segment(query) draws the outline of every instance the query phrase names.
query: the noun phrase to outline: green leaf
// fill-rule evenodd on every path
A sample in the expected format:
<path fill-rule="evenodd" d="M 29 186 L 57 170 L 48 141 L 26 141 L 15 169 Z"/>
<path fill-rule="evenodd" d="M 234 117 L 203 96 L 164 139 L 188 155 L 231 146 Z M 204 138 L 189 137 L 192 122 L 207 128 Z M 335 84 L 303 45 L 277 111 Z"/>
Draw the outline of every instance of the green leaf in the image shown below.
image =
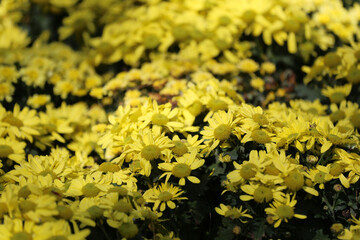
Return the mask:
<path fill-rule="evenodd" d="M 313 239 L 311 240 L 331 240 L 328 235 L 324 234 L 322 229 L 318 229 L 320 230 L 317 230 L 315 235 Z"/>

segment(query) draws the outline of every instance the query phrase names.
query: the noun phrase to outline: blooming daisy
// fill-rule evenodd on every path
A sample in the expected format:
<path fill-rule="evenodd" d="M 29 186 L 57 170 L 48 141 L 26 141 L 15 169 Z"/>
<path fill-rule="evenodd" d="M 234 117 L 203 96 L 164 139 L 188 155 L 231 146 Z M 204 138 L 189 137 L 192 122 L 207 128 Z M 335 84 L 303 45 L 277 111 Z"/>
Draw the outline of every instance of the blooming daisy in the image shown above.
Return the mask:
<path fill-rule="evenodd" d="M 139 128 L 143 128 L 147 127 L 151 122 L 153 128 L 160 128 L 164 127 L 172 132 L 175 130 L 181 129 L 183 127 L 183 123 L 177 121 L 178 112 L 179 112 L 178 108 L 172 109 L 171 104 L 172 103 L 167 103 L 162 105 L 158 105 L 156 101 L 152 101 L 152 104 L 151 103 L 149 98 L 149 103 L 147 104 L 152 106 L 147 106 L 148 112 L 139 118 L 139 121 L 143 121 Z"/>
<path fill-rule="evenodd" d="M 206 161 L 202 159 L 198 159 L 196 150 L 193 150 L 191 153 L 187 153 L 180 157 L 175 157 L 176 161 L 177 162 L 164 163 L 160 163 L 158 168 L 166 172 L 161 175 L 160 178 L 166 176 L 166 178 L 165 182 L 169 182 L 168 181 L 171 175 L 176 176 L 174 177 L 179 178 L 179 184 L 183 186 L 184 184 L 185 186 L 185 179 L 188 179 L 190 182 L 195 183 L 200 183 L 200 180 L 196 177 L 190 175 L 192 170 L 194 170 L 202 166 L 205 162 Z"/>
<path fill-rule="evenodd" d="M 1 117 L 0 126 L 0 131 L 4 137 L 5 133 L 6 134 L 13 138 L 18 137 L 18 138 L 27 139 L 31 142 L 33 141 L 33 136 L 40 134 L 37 128 L 38 123 L 39 125 L 39 120 L 37 114 L 35 110 L 30 110 L 27 106 L 21 110 L 19 105 L 15 104 L 13 111 L 6 111 L 4 107 L 0 105 L 0 119 Z"/>
<path fill-rule="evenodd" d="M 185 192 L 179 188 L 169 183 L 161 183 L 161 185 L 159 185 L 146 191 L 143 195 L 146 201 L 146 202 L 150 202 L 154 203 L 153 210 L 157 210 L 160 205 L 160 211 L 165 211 L 167 205 L 170 209 L 174 209 L 177 205 L 173 202 L 176 200 L 177 201 L 183 200 L 188 198 L 184 197 L 179 197 Z"/>
<path fill-rule="evenodd" d="M 203 138 L 208 146 L 208 154 L 217 147 L 220 143 L 225 141 L 229 139 L 238 121 L 238 119 L 234 119 L 233 112 L 217 111 L 219 112 L 214 113 L 213 117 L 208 120 L 209 124 L 209 126 L 205 126 L 204 128 L 205 129 L 200 132 L 203 136 Z"/>
<path fill-rule="evenodd" d="M 265 209 L 266 213 L 271 216 L 271 217 L 274 222 L 274 226 L 275 228 L 279 227 L 282 221 L 288 222 L 288 220 L 294 217 L 300 219 L 304 219 L 308 218 L 304 215 L 294 213 L 294 208 L 297 202 L 295 199 L 296 194 L 293 195 L 292 200 L 289 194 L 286 194 L 286 197 L 281 200 L 281 201 L 277 200 L 273 201 L 274 202 L 270 204 L 270 207 Z"/>
<path fill-rule="evenodd" d="M 24 142 L 20 142 L 10 137 L 5 137 L 7 138 L 0 138 L 0 159 L 5 160 L 9 159 L 19 164 L 23 163 L 25 158 L 25 151 L 26 143 Z"/>
<path fill-rule="evenodd" d="M 351 84 L 346 84 L 342 86 L 337 86 L 333 87 L 327 86 L 327 88 L 322 89 L 321 94 L 329 98 L 332 104 L 333 103 L 338 104 L 344 100 L 345 100 L 346 97 L 349 96 L 350 92 L 351 92 L 352 86 Z"/>
<path fill-rule="evenodd" d="M 233 219 L 239 219 L 242 223 L 246 223 L 248 221 L 246 221 L 241 218 L 254 218 L 249 214 L 246 212 L 249 210 L 245 209 L 244 211 L 242 206 L 241 206 L 238 208 L 229 206 L 222 204 L 220 204 L 220 209 L 219 207 L 215 207 L 215 211 L 220 215 Z"/>

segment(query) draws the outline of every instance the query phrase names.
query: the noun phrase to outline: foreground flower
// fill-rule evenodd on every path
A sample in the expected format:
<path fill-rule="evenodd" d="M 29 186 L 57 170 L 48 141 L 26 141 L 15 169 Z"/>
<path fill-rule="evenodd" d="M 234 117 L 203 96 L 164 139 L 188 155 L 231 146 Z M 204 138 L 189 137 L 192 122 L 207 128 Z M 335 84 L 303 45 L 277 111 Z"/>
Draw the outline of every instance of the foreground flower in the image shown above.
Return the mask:
<path fill-rule="evenodd" d="M 265 211 L 271 218 L 274 222 L 274 226 L 275 228 L 279 227 L 282 221 L 288 222 L 288 220 L 294 217 L 301 219 L 305 219 L 308 218 L 304 215 L 294 213 L 294 208 L 297 202 L 297 200 L 295 200 L 296 194 L 293 195 L 292 199 L 291 199 L 289 194 L 287 194 L 285 198 L 281 201 L 275 200 L 271 205 L 270 203 L 270 208 L 266 208 Z"/>
<path fill-rule="evenodd" d="M 172 209 L 176 208 L 176 204 L 172 201 L 176 200 L 178 200 L 176 201 L 188 199 L 185 197 L 180 197 L 184 192 L 179 188 L 168 183 L 162 183 L 161 185 L 153 188 L 146 191 L 143 196 L 146 200 L 148 202 L 154 202 L 153 211 L 157 210 L 160 205 L 160 211 L 165 211 L 166 207 L 167 206 Z"/>
<path fill-rule="evenodd" d="M 224 205 L 225 204 L 220 204 L 220 208 L 218 207 L 215 208 L 215 210 L 219 215 L 223 215 L 224 217 L 228 217 L 234 219 L 239 219 L 242 223 L 246 223 L 247 221 L 240 219 L 243 218 L 254 218 L 249 214 L 247 214 L 247 210 L 246 208 L 243 212 L 242 207 L 241 205 L 240 208 L 233 207 Z"/>

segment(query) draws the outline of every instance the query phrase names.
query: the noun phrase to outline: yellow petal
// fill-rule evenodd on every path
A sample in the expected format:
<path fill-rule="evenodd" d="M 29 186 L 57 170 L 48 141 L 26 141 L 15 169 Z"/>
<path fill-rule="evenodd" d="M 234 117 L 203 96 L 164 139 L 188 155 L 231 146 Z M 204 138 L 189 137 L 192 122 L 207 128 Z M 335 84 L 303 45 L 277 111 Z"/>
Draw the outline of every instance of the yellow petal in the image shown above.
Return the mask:
<path fill-rule="evenodd" d="M 290 32 L 288 36 L 288 49 L 289 53 L 293 53 L 293 54 L 297 52 L 297 48 L 296 37 L 294 32 Z"/>

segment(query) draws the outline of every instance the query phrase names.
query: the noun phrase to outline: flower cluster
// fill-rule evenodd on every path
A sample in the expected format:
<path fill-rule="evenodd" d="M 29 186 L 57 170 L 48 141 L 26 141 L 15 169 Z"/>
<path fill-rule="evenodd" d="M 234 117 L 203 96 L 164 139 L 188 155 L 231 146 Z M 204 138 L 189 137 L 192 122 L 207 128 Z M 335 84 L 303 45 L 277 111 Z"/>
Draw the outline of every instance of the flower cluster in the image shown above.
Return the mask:
<path fill-rule="evenodd" d="M 0 7 L 0 240 L 63 239 L 180 239 L 229 239 L 290 238 L 296 234 L 305 239 L 358 239 L 360 226 L 358 200 L 360 173 L 360 68 L 359 25 L 360 5 L 338 0 L 278 1 L 212 0 L 180 1 L 140 0 L 132 1 L 102 0 L 2 0 Z"/>

